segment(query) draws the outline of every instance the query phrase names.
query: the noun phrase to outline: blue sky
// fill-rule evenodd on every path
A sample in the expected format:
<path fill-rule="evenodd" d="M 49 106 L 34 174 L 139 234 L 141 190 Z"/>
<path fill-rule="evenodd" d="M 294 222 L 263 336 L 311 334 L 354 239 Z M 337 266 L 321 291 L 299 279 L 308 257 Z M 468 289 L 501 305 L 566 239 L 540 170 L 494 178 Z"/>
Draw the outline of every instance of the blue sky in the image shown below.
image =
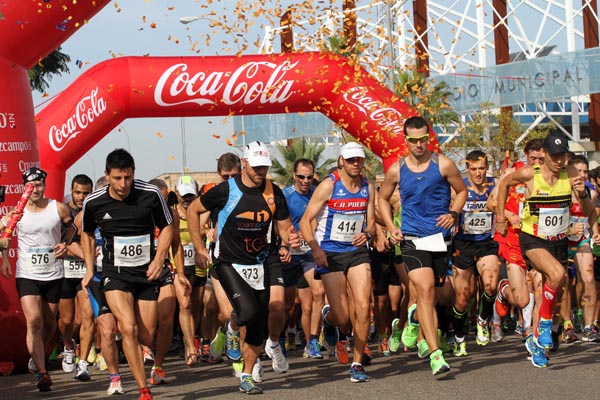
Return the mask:
<path fill-rule="evenodd" d="M 155 56 L 179 56 L 235 54 L 240 47 L 233 44 L 233 36 L 224 34 L 222 29 L 209 29 L 207 20 L 199 20 L 186 25 L 180 23 L 179 18 L 183 16 L 208 16 L 212 10 L 216 13 L 216 18 L 231 21 L 236 2 L 229 0 L 214 2 L 187 0 L 137 0 L 110 3 L 62 45 L 62 51 L 71 57 L 70 74 L 53 78 L 46 96 L 33 93 L 36 114 L 55 96 L 70 85 L 76 78 L 90 67 L 114 56 L 150 55 Z M 84 173 L 95 179 L 102 175 L 104 162 L 107 153 L 118 147 L 129 149 L 136 160 L 136 178 L 150 179 L 164 172 L 180 172 L 183 168 L 181 118 L 127 119 L 116 129 L 111 132 L 67 171 L 67 184 L 75 174 Z M 233 134 L 233 123 L 225 121 L 224 117 L 217 116 L 213 118 L 185 118 L 186 163 L 190 171 L 213 171 L 216 167 L 216 158 L 224 152 L 235 150 L 225 144 L 225 138 Z M 259 22 L 249 29 L 244 40 L 253 44 L 263 32 Z M 257 49 L 252 47 L 245 53 L 255 53 Z M 76 65 L 77 59 L 83 62 L 81 69 Z M 213 134 L 220 135 L 220 139 L 213 138 Z M 212 37 L 206 40 L 206 33 Z"/>

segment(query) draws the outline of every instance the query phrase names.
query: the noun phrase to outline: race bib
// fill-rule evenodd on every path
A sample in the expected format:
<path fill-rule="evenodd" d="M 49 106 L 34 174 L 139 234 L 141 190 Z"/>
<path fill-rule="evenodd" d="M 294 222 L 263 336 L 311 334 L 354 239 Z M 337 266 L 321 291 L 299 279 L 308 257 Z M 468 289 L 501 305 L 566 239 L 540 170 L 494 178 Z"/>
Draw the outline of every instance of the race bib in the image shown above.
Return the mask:
<path fill-rule="evenodd" d="M 264 281 L 264 265 L 262 264 L 248 265 L 232 264 L 236 272 L 248 283 L 250 287 L 256 290 L 265 290 Z"/>
<path fill-rule="evenodd" d="M 553 237 L 565 234 L 568 228 L 569 222 L 569 208 L 539 208 L 538 233 L 541 237 Z"/>
<path fill-rule="evenodd" d="M 311 251 L 311 249 L 307 242 L 303 239 L 301 240 L 300 241 L 300 247 L 296 248 L 290 247 L 290 254 L 293 255 L 303 255 Z"/>
<path fill-rule="evenodd" d="M 64 260 L 64 278 L 76 278 L 80 279 L 84 277 L 86 272 L 85 262 L 83 260 L 74 258 L 68 258 Z"/>
<path fill-rule="evenodd" d="M 195 266 L 195 251 L 194 247 L 192 243 L 188 243 L 188 244 L 183 245 L 184 262 L 184 266 Z"/>
<path fill-rule="evenodd" d="M 479 234 L 490 233 L 492 228 L 492 212 L 469 212 L 464 214 L 463 232 L 467 234 Z"/>
<path fill-rule="evenodd" d="M 142 235 L 138 236 L 130 236 L 126 237 L 118 236 L 114 236 L 114 265 L 120 267 L 139 267 L 150 263 L 151 257 L 151 244 L 149 235 Z"/>
<path fill-rule="evenodd" d="M 335 214 L 333 217 L 330 238 L 332 240 L 343 242 L 352 242 L 355 234 L 362 231 L 364 219 L 364 215 L 362 214 L 344 215 L 346 214 Z"/>
<path fill-rule="evenodd" d="M 55 272 L 56 268 L 56 261 L 53 248 L 49 246 L 33 246 L 28 248 L 25 257 L 25 266 L 28 271 L 35 274 L 42 274 Z"/>

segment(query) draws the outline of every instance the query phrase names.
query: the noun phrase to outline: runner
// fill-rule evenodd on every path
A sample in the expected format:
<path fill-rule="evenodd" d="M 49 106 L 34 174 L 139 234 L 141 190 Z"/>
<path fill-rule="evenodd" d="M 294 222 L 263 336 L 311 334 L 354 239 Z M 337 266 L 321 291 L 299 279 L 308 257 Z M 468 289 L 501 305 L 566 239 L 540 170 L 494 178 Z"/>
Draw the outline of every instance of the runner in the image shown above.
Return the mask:
<path fill-rule="evenodd" d="M 217 277 L 233 308 L 230 318 L 237 326 L 246 328 L 240 333 L 244 339 L 241 347 L 244 363 L 239 390 L 249 394 L 260 394 L 264 390 L 257 386 L 252 376 L 252 370 L 261 350 L 264 339 L 268 305 L 268 283 L 265 278 L 264 262 L 268 256 L 267 234 L 273 219 L 282 240 L 280 255 L 289 255 L 289 232 L 292 226 L 286 202 L 281 190 L 266 179 L 271 160 L 268 148 L 260 142 L 252 142 L 244 147 L 243 167 L 241 175 L 237 175 L 211 189 L 194 204 L 200 213 L 210 211 L 219 218 L 217 240 L 215 252 L 216 258 L 212 274 Z M 208 264 L 208 254 L 193 226 L 189 224 L 197 255 L 202 255 Z"/>
<path fill-rule="evenodd" d="M 123 149 L 116 149 L 107 156 L 105 170 L 108 186 L 93 193 L 84 201 L 82 223 L 82 245 L 84 252 L 87 271 L 82 284 L 87 287 L 92 279 L 93 264 L 95 256 L 95 231 L 98 226 L 104 241 L 103 252 L 103 287 L 107 302 L 117 321 L 123 338 L 123 348 L 133 376 L 139 388 L 140 400 L 153 399 L 147 386 L 140 345 L 150 346 L 154 337 L 157 315 L 158 281 L 168 249 L 171 244 L 173 231 L 171 214 L 158 188 L 139 180 L 134 179 L 135 163 L 132 156 Z M 154 231 L 156 227 L 160 230 L 155 250 L 154 242 Z"/>
<path fill-rule="evenodd" d="M 499 183 L 497 210 L 496 228 L 500 234 L 507 235 L 507 221 L 504 211 L 509 188 L 522 183 L 526 185 L 525 201 L 521 223 L 522 230 L 519 240 L 521 250 L 526 260 L 531 263 L 532 267 L 542 273 L 544 282 L 539 314 L 539 321 L 533 335 L 527 339 L 526 346 L 532 357 L 531 361 L 535 367 L 546 367 L 549 363 L 545 352 L 553 346 L 551 333 L 552 317 L 559 290 L 564 280 L 565 268 L 568 262 L 567 245 L 567 231 L 569 223 L 569 209 L 573 194 L 581 206 L 584 215 L 589 216 L 593 210 L 584 182 L 573 166 L 565 166 L 568 149 L 567 138 L 561 132 L 552 132 L 544 140 L 545 159 L 543 164 L 534 166 L 526 166 L 510 174 Z"/>
<path fill-rule="evenodd" d="M 66 255 L 67 243 L 61 241 L 61 229 L 66 226 L 71 231 L 65 236 L 73 237 L 75 230 L 72 223 L 73 219 L 67 205 L 44 197 L 46 172 L 34 166 L 23 173 L 23 184 L 32 184 L 34 188 L 16 228 L 18 240 L 18 252 L 15 277 L 17 290 L 27 326 L 26 342 L 31 358 L 28 364 L 29 371 L 37 374 L 37 387 L 40 392 L 50 391 L 53 382 L 48 373 L 46 367 L 45 348 L 57 329 L 56 319 L 63 282 L 64 273 L 62 256 Z M 13 275 L 7 254 L 3 254 L 2 273 L 7 279 Z M 1 219 L 2 230 L 9 224 L 6 215 Z"/>
<path fill-rule="evenodd" d="M 421 342 L 421 356 L 430 351 L 430 365 L 434 376 L 443 374 L 451 370 L 438 346 L 436 302 L 436 288 L 444 285 L 451 253 L 449 246 L 458 218 L 467 198 L 467 188 L 454 162 L 446 156 L 433 153 L 427 147 L 431 134 L 426 120 L 421 117 L 411 117 L 405 121 L 404 132 L 409 154 L 387 169 L 380 193 L 380 214 L 388 230 L 392 244 L 401 243 L 402 257 L 405 263 L 411 285 L 411 293 L 415 289 L 416 304 L 410 305 L 408 315 L 408 326 L 403 332 L 403 342 L 408 347 L 414 346 L 418 339 L 415 333 L 423 334 L 427 347 Z M 402 207 L 401 217 L 402 229 L 396 226 L 393 221 L 389 201 L 398 184 L 400 188 L 400 200 Z M 451 205 L 451 188 L 455 193 L 454 201 Z"/>
<path fill-rule="evenodd" d="M 486 175 L 488 168 L 487 156 L 481 150 L 474 150 L 467 154 L 466 158 L 467 176 L 463 179 L 468 191 L 468 197 L 459 217 L 458 232 L 454 239 L 453 272 L 453 280 L 455 295 L 455 300 L 452 325 L 454 329 L 454 355 L 459 357 L 467 355 L 464 329 L 467 316 L 467 306 L 469 301 L 475 294 L 475 287 L 470 284 L 475 275 L 479 276 L 484 289 L 480 299 L 480 308 L 477 320 L 477 330 L 476 341 L 478 345 L 485 346 L 490 342 L 489 324 L 495 301 L 499 276 L 498 243 L 493 240 L 493 214 L 486 206 L 488 198 L 495 185 L 495 179 Z"/>
<path fill-rule="evenodd" d="M 374 188 L 361 174 L 364 164 L 365 154 L 361 145 L 352 141 L 343 146 L 338 161 L 341 168 L 328 175 L 316 188 L 300 222 L 301 233 L 312 251 L 317 271 L 321 276 L 329 304 L 322 309 L 323 329 L 327 343 L 331 346 L 336 345 L 336 355 L 341 364 L 349 363 L 346 347 L 348 343 L 347 336 L 352 333 L 354 338 L 354 355 L 350 370 L 350 382 L 367 382 L 369 379 L 362 365 L 369 334 L 370 320 L 371 270 L 369 254 L 366 245 L 371 235 L 375 235 Z M 351 320 L 351 311 L 355 318 Z"/>

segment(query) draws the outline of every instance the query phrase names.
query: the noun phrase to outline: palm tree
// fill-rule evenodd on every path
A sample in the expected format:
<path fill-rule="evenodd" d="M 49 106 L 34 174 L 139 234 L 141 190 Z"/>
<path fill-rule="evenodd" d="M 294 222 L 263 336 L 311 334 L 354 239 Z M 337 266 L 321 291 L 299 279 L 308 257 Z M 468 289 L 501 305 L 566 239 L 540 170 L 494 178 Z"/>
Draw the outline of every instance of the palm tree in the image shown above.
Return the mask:
<path fill-rule="evenodd" d="M 295 161 L 300 158 L 305 158 L 311 160 L 315 163 L 315 171 L 321 179 L 326 176 L 330 169 L 337 164 L 337 160 L 332 158 L 327 159 L 320 164 L 319 163 L 322 158 L 326 146 L 324 144 L 309 143 L 305 137 L 295 140 L 289 141 L 287 146 L 279 144 L 275 145 L 282 161 L 280 162 L 278 158 L 273 159 L 273 164 L 270 170 L 274 177 L 274 181 L 283 188 L 294 183 L 293 170 L 293 166 Z"/>
<path fill-rule="evenodd" d="M 48 56 L 41 60 L 33 67 L 29 71 L 29 76 L 31 89 L 43 93 L 49 86 L 48 80 L 49 82 L 54 74 L 60 76 L 64 73 L 69 73 L 70 71 L 67 64 L 70 60 L 70 57 L 66 54 L 61 52 L 61 47 L 58 48 L 48 55 Z"/>

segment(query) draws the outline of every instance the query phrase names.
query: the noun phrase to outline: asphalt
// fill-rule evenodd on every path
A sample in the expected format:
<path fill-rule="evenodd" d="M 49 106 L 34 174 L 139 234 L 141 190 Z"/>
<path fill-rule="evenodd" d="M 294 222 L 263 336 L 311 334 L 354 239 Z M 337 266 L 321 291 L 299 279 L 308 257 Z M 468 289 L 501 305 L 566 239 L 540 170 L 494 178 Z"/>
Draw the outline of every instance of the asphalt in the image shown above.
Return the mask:
<path fill-rule="evenodd" d="M 600 343 L 577 342 L 561 348 L 551 355 L 549 368 L 536 369 L 527 358 L 521 339 L 509 334 L 504 341 L 483 347 L 477 346 L 472 339 L 468 344 L 469 356 L 461 358 L 446 355 L 452 370 L 441 379 L 433 377 L 427 361 L 420 360 L 415 353 L 400 352 L 386 358 L 376 353 L 376 345 L 371 345 L 374 357 L 371 365 L 365 368 L 371 379 L 366 383 L 351 383 L 349 379 L 349 366 L 340 364 L 333 360 L 312 360 L 303 358 L 301 349 L 289 353 L 290 371 L 285 374 L 274 374 L 268 359 L 263 359 L 265 374 L 262 386 L 265 392 L 258 399 L 277 399 L 281 400 L 304 399 L 352 400 L 357 399 L 506 399 L 597 399 L 600 391 Z M 230 361 L 215 365 L 203 363 L 189 369 L 185 367 L 183 359 L 176 355 L 170 355 L 164 369 L 172 380 L 169 384 L 151 387 L 155 399 L 240 399 L 248 396 L 238 391 L 239 379 L 233 376 Z M 59 369 L 50 372 L 54 383 L 51 393 L 40 393 L 36 390 L 34 376 L 30 374 L 17 374 L 0 378 L 0 400 L 39 399 L 99 399 L 107 397 L 108 373 L 91 367 L 92 381 L 79 382 Z M 120 399 L 138 399 L 137 390 L 126 365 L 122 365 L 123 385 L 126 392 Z"/>

